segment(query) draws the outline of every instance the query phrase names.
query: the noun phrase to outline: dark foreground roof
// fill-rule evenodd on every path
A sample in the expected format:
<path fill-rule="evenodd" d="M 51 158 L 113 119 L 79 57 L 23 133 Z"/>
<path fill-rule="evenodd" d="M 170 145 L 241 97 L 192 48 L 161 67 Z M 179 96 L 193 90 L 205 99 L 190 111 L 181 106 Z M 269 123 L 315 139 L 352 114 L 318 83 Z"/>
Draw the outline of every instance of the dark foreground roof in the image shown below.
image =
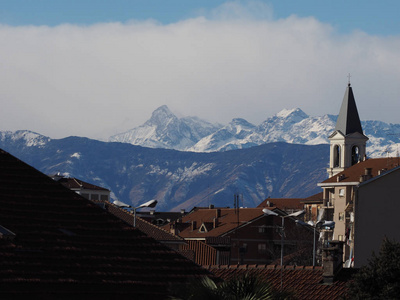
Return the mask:
<path fill-rule="evenodd" d="M 77 299 L 162 299 L 166 297 L 169 284 L 181 283 L 192 277 L 208 274 L 208 272 L 119 219 L 88 200 L 82 197 L 4 151 L 0 150 L 0 225 L 7 229 L 0 239 L 0 299 L 33 299 Z"/>
<path fill-rule="evenodd" d="M 248 273 L 249 274 L 256 275 L 272 284 L 275 288 L 279 290 L 282 282 L 282 288 L 293 292 L 293 298 L 299 300 L 333 300 L 342 299 L 346 294 L 347 290 L 346 286 L 351 277 L 358 270 L 354 269 L 342 269 L 337 276 L 336 280 L 331 284 L 324 284 L 322 275 L 323 271 L 322 267 L 302 266 L 284 266 L 282 267 L 274 265 L 224 265 L 216 265 L 206 267 L 217 276 L 225 280 Z"/>

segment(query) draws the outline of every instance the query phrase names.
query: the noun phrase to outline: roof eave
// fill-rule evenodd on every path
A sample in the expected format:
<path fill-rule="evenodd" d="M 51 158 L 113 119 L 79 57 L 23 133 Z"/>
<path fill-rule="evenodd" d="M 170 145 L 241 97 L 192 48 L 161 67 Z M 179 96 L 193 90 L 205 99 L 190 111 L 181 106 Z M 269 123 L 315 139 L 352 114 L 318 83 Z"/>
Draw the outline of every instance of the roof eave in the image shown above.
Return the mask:
<path fill-rule="evenodd" d="M 322 187 L 326 187 L 343 186 L 354 186 L 360 184 L 360 182 L 331 182 L 327 183 L 321 182 L 323 183 L 318 183 L 317 186 Z"/>

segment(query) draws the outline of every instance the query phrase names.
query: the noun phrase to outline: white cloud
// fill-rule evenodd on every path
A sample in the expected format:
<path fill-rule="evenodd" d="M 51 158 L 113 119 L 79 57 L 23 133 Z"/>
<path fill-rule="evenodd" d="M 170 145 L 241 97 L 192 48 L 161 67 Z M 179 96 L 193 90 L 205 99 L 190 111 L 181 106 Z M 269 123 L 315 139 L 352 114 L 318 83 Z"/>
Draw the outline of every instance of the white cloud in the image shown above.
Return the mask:
<path fill-rule="evenodd" d="M 246 7 L 234 1 L 204 15 L 165 26 L 154 21 L 119 23 L 107 23 L 84 26 L 66 24 L 54 27 L 23 26 L 19 27 L 0 26 L 0 38 L 3 42 L 0 52 L 0 130 L 28 129 L 56 138 L 74 135 L 102 138 L 137 126 L 146 121 L 158 106 L 165 104 L 173 111 L 182 115 L 195 115 L 213 122 L 225 123 L 236 117 L 242 117 L 256 124 L 284 108 L 299 107 L 310 115 L 337 114 L 345 91 L 348 73 L 352 74 L 351 79 L 361 118 L 398 122 L 400 86 L 400 36 L 388 37 L 370 36 L 362 32 L 340 35 L 328 24 L 324 24 L 313 18 L 300 18 L 295 16 L 273 21 L 271 8 L 257 2 L 251 2 Z"/>

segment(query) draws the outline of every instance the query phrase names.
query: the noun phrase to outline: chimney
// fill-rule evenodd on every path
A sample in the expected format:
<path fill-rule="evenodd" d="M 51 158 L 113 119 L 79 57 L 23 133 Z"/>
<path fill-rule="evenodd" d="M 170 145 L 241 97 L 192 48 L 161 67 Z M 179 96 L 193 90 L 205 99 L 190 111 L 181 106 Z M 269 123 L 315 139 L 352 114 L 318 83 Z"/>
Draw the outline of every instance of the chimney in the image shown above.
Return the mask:
<path fill-rule="evenodd" d="M 221 209 L 216 209 L 216 218 L 217 218 L 221 217 Z"/>
<path fill-rule="evenodd" d="M 360 178 L 360 182 L 363 182 L 368 180 L 372 178 L 373 177 L 372 174 L 372 168 L 365 168 L 364 173 L 364 175 L 361 175 Z"/>
<path fill-rule="evenodd" d="M 185 213 L 185 209 L 181 209 L 181 214 L 184 215 Z"/>
<path fill-rule="evenodd" d="M 323 248 L 322 262 L 323 268 L 323 280 L 324 284 L 332 284 L 334 281 L 336 276 L 343 267 L 343 246 L 344 242 L 335 240 L 333 241 L 329 241 L 329 247 Z"/>
<path fill-rule="evenodd" d="M 214 207 L 213 203 L 212 205 L 211 203 L 209 206 L 209 209 L 213 209 Z"/>
<path fill-rule="evenodd" d="M 343 178 L 344 180 L 346 175 L 344 174 L 340 174 L 342 175 L 337 176 L 337 182 L 339 182 L 343 180 Z"/>
<path fill-rule="evenodd" d="M 384 174 L 387 170 L 388 169 L 384 168 L 378 171 L 378 175 Z"/>
<path fill-rule="evenodd" d="M 213 221 L 213 228 L 215 229 L 218 225 L 218 218 L 214 218 Z"/>
<path fill-rule="evenodd" d="M 196 225 L 197 225 L 196 221 L 192 221 L 192 231 L 196 229 Z"/>
<path fill-rule="evenodd" d="M 155 210 L 150 210 L 150 215 L 154 215 L 155 214 Z"/>
<path fill-rule="evenodd" d="M 171 234 L 176 235 L 176 224 L 172 223 L 171 225 L 170 223 L 170 232 Z"/>

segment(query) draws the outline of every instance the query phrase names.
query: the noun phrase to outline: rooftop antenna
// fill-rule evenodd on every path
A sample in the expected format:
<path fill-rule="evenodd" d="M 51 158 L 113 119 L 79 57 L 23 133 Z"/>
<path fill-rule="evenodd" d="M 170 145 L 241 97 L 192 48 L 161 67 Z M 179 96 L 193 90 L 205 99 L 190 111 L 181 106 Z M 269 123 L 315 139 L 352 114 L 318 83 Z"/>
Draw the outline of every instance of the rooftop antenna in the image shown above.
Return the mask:
<path fill-rule="evenodd" d="M 235 232 L 236 239 L 238 251 L 237 252 L 237 259 L 238 259 L 237 263 L 239 266 L 240 262 L 240 242 L 238 236 L 238 231 L 240 219 L 239 217 L 240 205 L 239 193 L 237 192 L 235 193 L 234 194 L 234 208 L 235 214 L 237 218 L 237 224 Z"/>
<path fill-rule="evenodd" d="M 208 183 L 207 194 L 208 194 L 207 197 L 207 201 L 208 207 L 209 207 L 211 203 L 210 202 L 210 186 Z"/>

